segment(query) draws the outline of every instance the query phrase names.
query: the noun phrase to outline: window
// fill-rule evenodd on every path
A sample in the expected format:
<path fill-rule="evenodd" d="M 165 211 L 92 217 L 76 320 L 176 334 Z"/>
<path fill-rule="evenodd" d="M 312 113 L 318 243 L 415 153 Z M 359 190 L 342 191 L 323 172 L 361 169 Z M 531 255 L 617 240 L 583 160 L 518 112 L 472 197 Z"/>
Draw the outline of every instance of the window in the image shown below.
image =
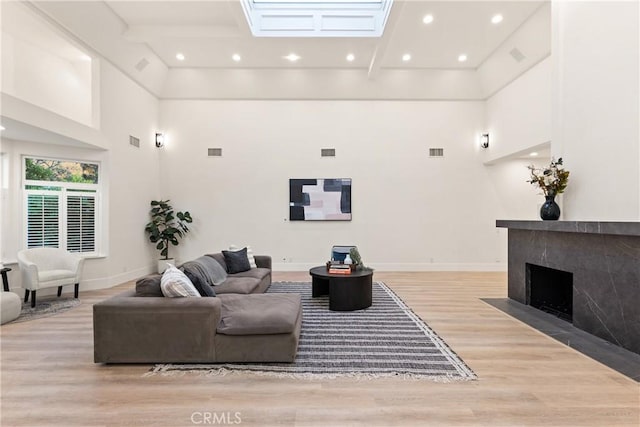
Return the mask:
<path fill-rule="evenodd" d="M 241 4 L 253 36 L 258 37 L 381 37 L 383 33 L 394 0 L 241 0 Z"/>
<path fill-rule="evenodd" d="M 98 232 L 99 219 L 98 210 L 100 193 L 99 182 L 99 164 L 91 162 L 25 157 L 24 163 L 25 244 L 26 248 L 45 247 L 64 248 L 71 252 L 78 252 L 88 255 L 97 255 L 99 251 Z"/>

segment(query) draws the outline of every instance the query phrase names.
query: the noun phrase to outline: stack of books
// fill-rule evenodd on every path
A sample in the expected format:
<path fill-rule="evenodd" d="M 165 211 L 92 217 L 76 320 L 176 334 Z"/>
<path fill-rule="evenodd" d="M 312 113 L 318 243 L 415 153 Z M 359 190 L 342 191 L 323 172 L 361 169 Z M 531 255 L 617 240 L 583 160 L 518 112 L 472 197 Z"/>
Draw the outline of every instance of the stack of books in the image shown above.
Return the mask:
<path fill-rule="evenodd" d="M 347 264 L 334 264 L 332 263 L 329 268 L 328 272 L 331 274 L 344 274 L 346 275 L 351 274 L 351 266 Z"/>

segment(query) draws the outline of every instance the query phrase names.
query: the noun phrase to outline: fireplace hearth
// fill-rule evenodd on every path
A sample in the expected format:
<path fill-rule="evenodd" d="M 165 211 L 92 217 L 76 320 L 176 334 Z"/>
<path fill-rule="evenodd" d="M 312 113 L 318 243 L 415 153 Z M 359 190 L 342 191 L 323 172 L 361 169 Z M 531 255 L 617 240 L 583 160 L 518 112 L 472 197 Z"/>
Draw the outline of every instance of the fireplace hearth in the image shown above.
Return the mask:
<path fill-rule="evenodd" d="M 640 355 L 640 262 L 640 222 L 528 221 L 497 220 L 497 227 L 508 227 L 508 297 L 517 302 L 551 312 L 560 318 L 570 321 L 573 326 Z"/>
<path fill-rule="evenodd" d="M 545 267 L 533 264 L 526 263 L 526 293 L 527 291 L 526 304 L 553 315 L 561 319 L 569 322 L 573 322 L 573 274 L 569 272 Z"/>

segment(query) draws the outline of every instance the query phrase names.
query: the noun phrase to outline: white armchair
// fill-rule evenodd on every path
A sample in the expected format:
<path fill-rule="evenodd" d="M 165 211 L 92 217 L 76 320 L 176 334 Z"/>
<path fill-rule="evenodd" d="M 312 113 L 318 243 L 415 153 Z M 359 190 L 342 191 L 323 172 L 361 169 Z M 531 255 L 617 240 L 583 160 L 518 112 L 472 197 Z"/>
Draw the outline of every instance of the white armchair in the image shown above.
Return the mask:
<path fill-rule="evenodd" d="M 34 248 L 20 251 L 17 256 L 22 278 L 22 286 L 25 290 L 25 303 L 29 298 L 29 294 L 31 291 L 31 307 L 35 307 L 36 303 L 36 294 L 37 290 L 47 288 L 58 287 L 58 297 L 61 295 L 62 287 L 66 285 L 74 284 L 74 297 L 78 299 L 79 286 L 84 260 L 81 256 L 62 249 L 54 248 Z"/>

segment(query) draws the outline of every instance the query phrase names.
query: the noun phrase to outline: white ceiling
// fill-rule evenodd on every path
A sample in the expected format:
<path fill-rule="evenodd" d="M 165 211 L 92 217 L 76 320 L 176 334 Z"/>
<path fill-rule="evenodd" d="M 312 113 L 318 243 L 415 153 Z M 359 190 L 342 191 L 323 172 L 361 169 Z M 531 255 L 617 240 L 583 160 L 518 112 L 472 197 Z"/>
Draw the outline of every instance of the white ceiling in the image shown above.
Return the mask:
<path fill-rule="evenodd" d="M 475 1 L 395 1 L 384 33 L 381 38 L 256 38 L 252 36 L 238 0 L 212 1 L 107 1 L 108 6 L 127 26 L 122 36 L 129 41 L 148 45 L 168 67 L 247 68 L 368 68 L 372 65 L 382 68 L 476 69 L 545 2 L 538 1 L 497 1 L 493 2 Z M 294 64 L 282 58 L 293 51 L 302 58 Z M 490 22 L 494 14 L 503 14 L 504 20 L 497 25 Z M 434 21 L 426 26 L 422 21 L 423 15 L 433 14 Z M 463 53 L 469 57 L 465 63 L 457 62 L 458 55 Z M 243 57 L 240 62 L 234 62 L 231 57 L 235 52 Z M 356 59 L 351 63 L 345 60 L 347 53 L 353 53 Z M 403 62 L 401 56 L 406 53 L 411 53 L 411 61 Z M 175 59 L 178 52 L 183 53 L 186 58 L 183 62 Z"/>
<path fill-rule="evenodd" d="M 336 99 L 481 100 L 487 98 L 550 54 L 550 1 L 447 1 L 395 0 L 382 37 L 334 38 L 258 38 L 252 36 L 239 0 L 163 1 L 90 0 L 64 1 L 29 1 L 9 2 L 0 0 L 3 34 L 36 45 L 71 61 L 86 60 L 85 53 L 99 61 L 104 59 L 160 99 Z M 24 13 L 33 16 L 40 25 L 25 25 Z M 294 64 L 282 57 L 293 52 L 302 57 Z M 432 14 L 435 20 L 427 26 L 421 21 L 425 14 Z M 525 60 L 518 60 L 510 53 L 515 49 L 522 50 Z M 499 13 L 505 18 L 497 25 L 491 23 L 491 17 Z M 461 64 L 456 57 L 464 52 L 469 59 Z M 236 63 L 230 57 L 237 52 L 243 59 Z M 183 62 L 175 58 L 178 51 L 186 56 Z M 353 62 L 345 61 L 348 53 L 356 55 Z M 405 53 L 411 53 L 411 61 L 401 61 Z"/>
<path fill-rule="evenodd" d="M 68 44 L 97 59 L 105 59 L 159 99 L 487 99 L 550 54 L 550 1 L 456 1 L 395 0 L 382 37 L 253 37 L 240 0 L 160 1 L 94 0 L 1 2 L 3 31 L 37 44 L 38 31 L 10 30 L 14 8 L 32 14 L 67 40 Z M 297 62 L 289 62 L 284 57 L 292 52 L 301 57 Z M 505 18 L 498 24 L 493 24 L 490 18 L 499 13 Z M 433 22 L 425 25 L 422 21 L 426 14 L 433 15 Z M 458 62 L 459 54 L 467 54 L 467 62 Z M 183 62 L 176 58 L 177 52 L 186 56 Z M 411 54 L 411 61 L 402 61 L 404 54 Z M 346 61 L 347 54 L 353 54 L 356 60 Z M 242 56 L 240 61 L 232 60 L 234 53 Z M 59 56 L 68 57 L 70 52 L 61 52 Z M 19 4 L 20 8 L 6 7 L 10 4 Z M 52 41 L 40 40 L 48 46 Z"/>

